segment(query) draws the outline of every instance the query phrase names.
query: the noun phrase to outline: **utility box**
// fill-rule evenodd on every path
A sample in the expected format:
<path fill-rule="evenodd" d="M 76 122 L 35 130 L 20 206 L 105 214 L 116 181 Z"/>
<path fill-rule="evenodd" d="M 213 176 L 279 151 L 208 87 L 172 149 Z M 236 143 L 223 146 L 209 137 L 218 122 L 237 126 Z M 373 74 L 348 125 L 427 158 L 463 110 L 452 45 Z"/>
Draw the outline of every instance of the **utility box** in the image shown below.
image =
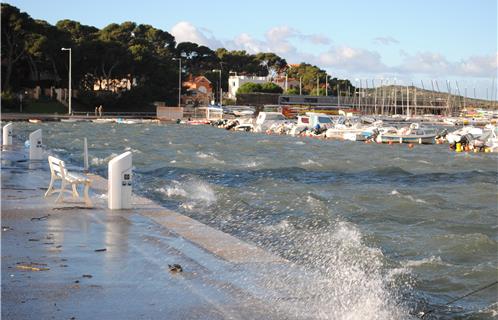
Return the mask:
<path fill-rule="evenodd" d="M 42 131 L 43 130 L 39 129 L 30 134 L 29 137 L 29 156 L 30 160 L 42 160 L 43 156 L 42 132 Z"/>
<path fill-rule="evenodd" d="M 12 145 L 13 126 L 13 124 L 11 123 L 7 123 L 3 128 L 2 144 L 5 145 Z"/>
<path fill-rule="evenodd" d="M 129 151 L 115 157 L 109 161 L 108 168 L 108 208 L 112 210 L 127 209 L 131 209 L 132 181 L 132 153 Z"/>

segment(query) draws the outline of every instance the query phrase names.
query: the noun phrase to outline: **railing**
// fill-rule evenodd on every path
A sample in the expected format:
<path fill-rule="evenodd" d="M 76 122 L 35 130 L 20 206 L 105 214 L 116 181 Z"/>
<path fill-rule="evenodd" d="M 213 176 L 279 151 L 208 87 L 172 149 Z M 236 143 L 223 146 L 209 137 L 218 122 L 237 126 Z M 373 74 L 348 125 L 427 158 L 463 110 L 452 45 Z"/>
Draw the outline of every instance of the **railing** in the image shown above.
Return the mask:
<path fill-rule="evenodd" d="M 102 117 L 152 117 L 156 117 L 156 112 L 102 112 Z M 72 113 L 75 116 L 91 116 L 95 117 L 95 113 L 90 111 L 88 112 L 77 111 Z M 97 114 L 98 117 L 101 114 Z"/>

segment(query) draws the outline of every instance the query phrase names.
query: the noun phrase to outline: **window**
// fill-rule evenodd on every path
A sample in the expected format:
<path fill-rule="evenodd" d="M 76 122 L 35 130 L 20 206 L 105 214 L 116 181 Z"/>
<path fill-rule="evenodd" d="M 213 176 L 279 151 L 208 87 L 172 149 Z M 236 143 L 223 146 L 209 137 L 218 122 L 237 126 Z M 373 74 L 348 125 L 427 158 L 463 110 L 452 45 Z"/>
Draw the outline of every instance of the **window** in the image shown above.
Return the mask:
<path fill-rule="evenodd" d="M 331 118 L 327 117 L 318 117 L 318 122 L 321 123 L 332 123 L 332 122 Z"/>

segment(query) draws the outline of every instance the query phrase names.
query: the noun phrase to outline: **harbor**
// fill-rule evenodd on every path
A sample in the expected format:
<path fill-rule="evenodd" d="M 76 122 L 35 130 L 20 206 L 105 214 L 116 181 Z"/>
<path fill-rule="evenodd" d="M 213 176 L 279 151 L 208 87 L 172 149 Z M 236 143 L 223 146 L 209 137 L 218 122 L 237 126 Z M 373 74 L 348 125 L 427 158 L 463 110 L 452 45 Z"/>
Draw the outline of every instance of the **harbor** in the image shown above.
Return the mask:
<path fill-rule="evenodd" d="M 270 1 L 237 2 L 220 1 L 183 3 L 167 1 L 122 2 L 89 0 L 64 6 L 60 3 L 11 0 L 1 3 L 1 106 L 0 119 L 1 319 L 62 319 L 337 320 L 487 320 L 498 319 L 498 99 L 497 2 L 439 1 L 324 1 L 302 6 Z"/>
<path fill-rule="evenodd" d="M 447 308 L 444 303 L 488 283 L 495 273 L 497 243 L 494 227 L 495 218 L 496 153 L 457 153 L 442 144 L 416 146 L 362 143 L 222 130 L 208 126 L 191 126 L 179 124 L 74 123 L 54 122 L 40 123 L 14 122 L 14 137 L 21 149 L 30 132 L 36 129 L 43 130 L 44 155 L 52 154 L 64 160 L 75 170 L 83 165 L 83 137 L 88 139 L 90 173 L 106 178 L 108 162 L 122 152 L 129 151 L 133 154 L 133 190 L 147 205 L 134 205 L 134 209 L 114 212 L 105 209 L 106 195 L 105 182 L 92 184 L 90 196 L 97 209 L 56 210 L 55 197 L 43 198 L 49 175 L 46 160 L 38 164 L 46 169 L 29 170 L 28 162 L 19 162 L 19 168 L 3 165 L 2 226 L 15 229 L 3 231 L 3 243 L 10 243 L 9 238 L 27 225 L 47 224 L 53 219 L 67 221 L 74 233 L 73 220 L 89 219 L 111 231 L 114 220 L 128 219 L 127 227 L 142 235 L 136 241 L 132 231 L 124 234 L 119 228 L 105 236 L 92 237 L 104 242 L 77 241 L 73 244 L 56 243 L 53 239 L 42 239 L 55 231 L 26 230 L 12 240 L 21 245 L 8 250 L 9 260 L 3 259 L 4 275 L 30 276 L 18 285 L 40 274 L 54 274 L 61 264 L 73 265 L 56 259 L 68 259 L 63 248 L 86 252 L 94 259 L 100 259 L 93 250 L 107 248 L 109 255 L 127 242 L 126 253 L 117 255 L 114 264 L 101 265 L 113 273 L 137 252 L 142 252 L 143 238 L 159 240 L 161 249 L 170 246 L 183 252 L 176 242 L 193 241 L 199 231 L 202 236 L 193 245 L 215 254 L 224 264 L 251 256 L 238 252 L 231 257 L 218 254 L 219 240 L 210 241 L 211 246 L 206 247 L 205 227 L 187 228 L 192 234 L 172 230 L 180 239 L 168 238 L 170 228 L 177 223 L 163 225 L 164 217 L 188 217 L 193 224 L 201 223 L 232 237 L 228 242 L 243 241 L 264 251 L 261 255 L 288 262 L 299 270 L 289 275 L 288 268 L 269 268 L 251 263 L 238 274 L 211 268 L 210 276 L 227 277 L 249 293 L 228 303 L 244 318 L 302 318 L 306 316 L 319 319 L 326 309 L 326 317 L 341 318 L 345 316 L 385 319 L 416 318 L 418 313 L 433 309 L 432 318 L 449 317 L 470 313 L 485 319 L 495 314 L 495 290 L 490 289 Z M 215 258 L 204 255 L 200 257 L 179 256 L 149 248 L 156 258 L 139 256 L 133 263 L 148 269 L 153 264 L 158 273 L 143 281 L 179 279 L 166 268 L 168 264 L 179 263 L 185 272 L 204 272 L 188 259 L 202 265 Z M 75 285 L 73 281 L 120 281 L 101 271 L 67 267 L 64 285 Z M 51 270 L 35 272 L 16 269 L 15 275 L 8 267 L 14 268 L 19 263 L 46 263 Z M 153 314 L 165 306 L 179 311 L 175 305 L 158 303 L 146 309 Z M 53 250 L 48 259 L 34 259 L 48 254 L 32 255 L 29 250 Z M 12 197 L 26 193 L 36 204 L 30 205 Z M 247 308 L 251 303 L 244 299 L 263 299 L 263 307 Z M 81 311 L 89 317 L 101 314 L 99 309 Z M 29 309 L 18 308 L 16 300 L 4 300 L 4 307 L 11 301 L 18 312 Z M 46 222 L 29 219 L 50 214 Z M 21 175 L 37 175 L 37 184 Z M 229 313 L 216 313 L 212 318 L 226 318 Z M 15 222 L 21 214 L 26 216 L 25 222 Z M 116 297 L 124 290 L 113 286 Z M 23 288 L 18 296 L 31 297 Z M 68 203 L 61 207 L 84 206 L 81 202 L 75 205 Z M 95 277 L 78 279 L 87 272 Z M 202 303 L 188 294 L 193 304 Z M 186 318 L 196 318 L 193 310 Z M 230 149 L 226 148 L 226 140 L 231 140 Z M 4 282 L 4 288 L 10 288 L 9 282 Z M 210 310 L 220 310 L 208 304 Z M 156 232 L 168 234 L 154 236 Z M 8 159 L 2 151 L 2 159 Z"/>

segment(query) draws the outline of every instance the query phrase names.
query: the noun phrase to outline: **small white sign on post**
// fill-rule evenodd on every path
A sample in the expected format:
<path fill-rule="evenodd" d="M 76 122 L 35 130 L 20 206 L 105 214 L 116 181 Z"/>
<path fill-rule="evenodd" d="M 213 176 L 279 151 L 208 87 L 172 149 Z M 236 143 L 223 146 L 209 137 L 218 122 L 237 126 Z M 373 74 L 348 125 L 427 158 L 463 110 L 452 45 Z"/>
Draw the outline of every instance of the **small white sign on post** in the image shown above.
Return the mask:
<path fill-rule="evenodd" d="M 42 131 L 43 130 L 39 129 L 30 134 L 29 137 L 29 156 L 30 160 L 42 160 L 43 156 L 42 132 Z"/>
<path fill-rule="evenodd" d="M 132 181 L 132 153 L 129 151 L 115 157 L 109 161 L 108 168 L 108 208 L 112 210 L 127 209 L 131 209 Z"/>
<path fill-rule="evenodd" d="M 12 145 L 13 126 L 13 123 L 7 123 L 3 128 L 3 132 L 2 141 L 3 145 Z"/>

